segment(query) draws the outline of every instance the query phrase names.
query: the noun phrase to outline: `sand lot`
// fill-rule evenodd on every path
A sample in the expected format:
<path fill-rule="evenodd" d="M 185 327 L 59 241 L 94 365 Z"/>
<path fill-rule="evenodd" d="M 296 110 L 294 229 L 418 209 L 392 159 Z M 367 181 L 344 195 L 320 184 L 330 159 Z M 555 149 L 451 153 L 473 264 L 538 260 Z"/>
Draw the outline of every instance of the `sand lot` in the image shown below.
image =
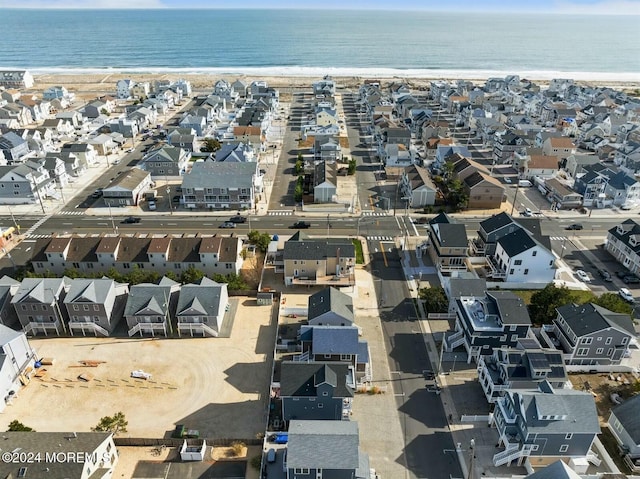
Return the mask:
<path fill-rule="evenodd" d="M 51 338 L 30 340 L 39 357 L 54 357 L 54 366 L 43 366 L 47 371 L 43 378 L 33 378 L 29 384 L 18 392 L 18 396 L 0 417 L 0 428 L 6 430 L 9 422 L 16 419 L 38 431 L 88 431 L 104 416 L 123 410 L 129 423 L 127 432 L 119 435 L 125 437 L 168 437 L 177 423 L 199 430 L 202 438 L 252 438 L 265 427 L 265 415 L 271 368 L 269 353 L 273 349 L 274 330 L 270 323 L 271 307 L 256 306 L 255 300 L 242 298 L 239 303 L 230 338 L 157 339 L 139 338 Z M 132 370 L 142 370 L 153 375 L 149 381 L 129 377 Z M 87 360 L 105 362 L 93 367 L 74 367 Z M 77 379 L 82 373 L 90 373 L 94 377 L 87 382 Z"/>

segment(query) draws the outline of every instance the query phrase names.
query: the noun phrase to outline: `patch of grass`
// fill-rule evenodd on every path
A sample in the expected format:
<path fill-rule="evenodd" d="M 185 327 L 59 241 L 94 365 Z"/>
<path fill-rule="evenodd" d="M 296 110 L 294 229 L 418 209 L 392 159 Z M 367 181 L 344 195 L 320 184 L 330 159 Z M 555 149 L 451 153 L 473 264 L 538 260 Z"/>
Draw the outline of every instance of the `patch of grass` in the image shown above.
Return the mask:
<path fill-rule="evenodd" d="M 364 259 L 363 248 L 360 240 L 356 239 L 353 239 L 352 242 L 354 246 L 355 250 L 356 258 L 356 264 L 364 264 Z"/>
<path fill-rule="evenodd" d="M 613 460 L 620 470 L 622 472 L 626 474 L 630 474 L 631 472 L 624 461 L 622 457 L 619 453 L 617 441 L 608 427 L 602 427 L 602 431 L 599 437 L 603 445 Z"/>
<path fill-rule="evenodd" d="M 583 304 L 592 300 L 594 296 L 591 291 L 571 290 L 570 293 L 571 297 L 571 301 L 579 304 Z M 539 290 L 509 290 L 512 292 L 523 300 L 526 305 L 531 305 L 531 296 Z"/>

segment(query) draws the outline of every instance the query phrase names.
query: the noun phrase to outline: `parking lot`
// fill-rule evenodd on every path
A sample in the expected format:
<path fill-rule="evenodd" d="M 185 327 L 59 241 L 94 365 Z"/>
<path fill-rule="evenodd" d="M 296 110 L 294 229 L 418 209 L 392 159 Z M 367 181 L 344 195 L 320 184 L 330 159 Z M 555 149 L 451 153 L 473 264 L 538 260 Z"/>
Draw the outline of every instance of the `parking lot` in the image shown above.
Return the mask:
<path fill-rule="evenodd" d="M 270 354 L 272 350 L 275 331 L 270 323 L 271 306 L 257 306 L 254 298 L 240 298 L 230 338 L 153 339 L 149 338 L 101 338 L 89 337 L 32 339 L 31 343 L 40 358 L 53 358 L 53 365 L 41 367 L 42 378 L 32 378 L 30 383 L 19 391 L 16 398 L 5 410 L 0 421 L 0 428 L 6 429 L 14 418 L 39 431 L 87 431 L 98 423 L 101 417 L 123 411 L 128 421 L 128 432 L 119 435 L 126 437 L 169 437 L 176 424 L 183 424 L 189 429 L 198 429 L 202 438 L 252 438 L 264 429 L 264 423 L 271 368 Z M 152 375 L 149 380 L 130 378 L 133 370 L 141 370 Z M 80 362 L 93 362 L 95 367 L 85 367 Z M 78 379 L 84 374 L 85 380 Z"/>

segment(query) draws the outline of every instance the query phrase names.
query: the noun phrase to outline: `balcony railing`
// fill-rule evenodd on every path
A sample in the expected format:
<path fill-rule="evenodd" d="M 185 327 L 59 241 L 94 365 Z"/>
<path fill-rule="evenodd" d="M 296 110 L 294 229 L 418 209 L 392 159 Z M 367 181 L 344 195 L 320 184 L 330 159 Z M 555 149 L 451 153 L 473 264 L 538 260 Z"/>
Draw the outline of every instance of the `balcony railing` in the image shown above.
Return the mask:
<path fill-rule="evenodd" d="M 323 276 L 314 278 L 302 277 L 293 277 L 293 285 L 323 285 L 346 286 L 351 286 L 355 284 L 355 275 L 351 274 L 336 276 L 335 275 L 329 276 Z"/>
<path fill-rule="evenodd" d="M 85 331 L 89 331 L 95 335 L 109 336 L 109 331 L 97 324 L 93 322 L 79 321 L 71 321 L 68 323 L 69 327 L 69 332 L 73 337 L 74 330 L 80 330 L 84 336 L 85 335 Z"/>
<path fill-rule="evenodd" d="M 488 276 L 494 278 L 502 279 L 506 278 L 507 274 L 506 269 L 501 268 L 497 262 L 491 257 L 487 255 L 486 259 L 486 263 L 489 269 Z"/>
<path fill-rule="evenodd" d="M 445 351 L 450 352 L 457 347 L 463 344 L 465 340 L 464 332 L 465 331 L 461 330 L 447 336 L 446 333 L 443 338 L 443 344 Z"/>
<path fill-rule="evenodd" d="M 485 254 L 486 248 L 485 244 L 482 242 L 477 238 L 470 240 L 470 249 L 472 254 L 476 256 L 482 256 Z"/>

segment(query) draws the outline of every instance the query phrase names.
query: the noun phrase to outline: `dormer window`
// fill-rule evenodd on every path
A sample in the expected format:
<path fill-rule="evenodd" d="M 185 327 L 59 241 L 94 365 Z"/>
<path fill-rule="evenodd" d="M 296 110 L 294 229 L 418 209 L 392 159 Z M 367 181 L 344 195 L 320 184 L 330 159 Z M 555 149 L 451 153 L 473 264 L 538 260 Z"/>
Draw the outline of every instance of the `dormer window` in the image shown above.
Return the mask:
<path fill-rule="evenodd" d="M 634 247 L 638 245 L 638 236 L 636 235 L 631 235 L 629 239 L 629 244 Z"/>

